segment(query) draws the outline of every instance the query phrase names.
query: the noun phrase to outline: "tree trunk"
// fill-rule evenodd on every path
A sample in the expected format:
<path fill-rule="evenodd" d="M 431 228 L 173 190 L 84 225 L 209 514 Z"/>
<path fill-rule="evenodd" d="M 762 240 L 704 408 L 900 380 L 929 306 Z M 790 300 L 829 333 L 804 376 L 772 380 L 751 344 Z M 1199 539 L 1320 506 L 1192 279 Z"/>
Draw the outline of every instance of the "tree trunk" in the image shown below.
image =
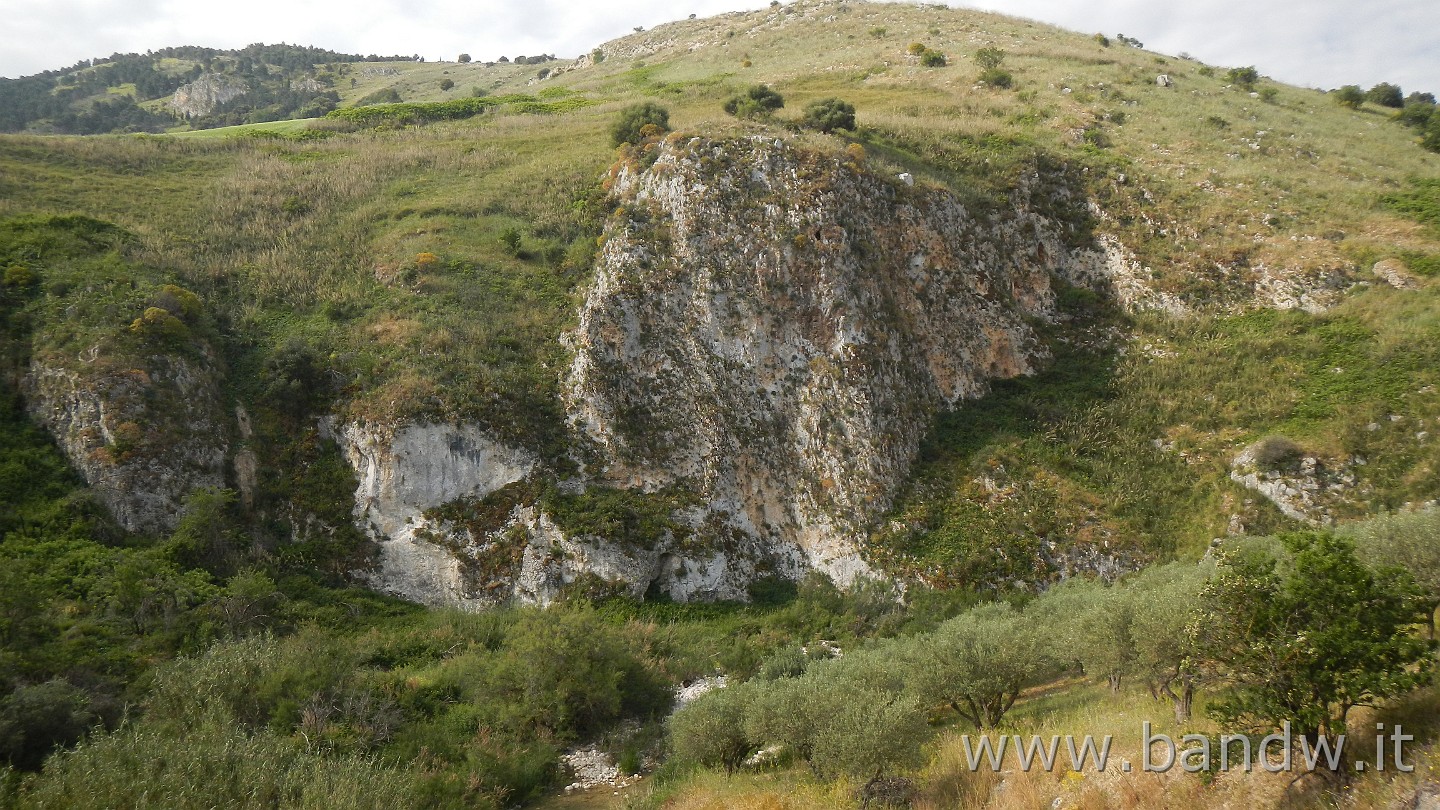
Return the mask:
<path fill-rule="evenodd" d="M 1121 686 L 1121 675 L 1117 673 L 1111 673 L 1108 677 L 1108 684 L 1111 692 L 1115 693 L 1119 691 Z"/>

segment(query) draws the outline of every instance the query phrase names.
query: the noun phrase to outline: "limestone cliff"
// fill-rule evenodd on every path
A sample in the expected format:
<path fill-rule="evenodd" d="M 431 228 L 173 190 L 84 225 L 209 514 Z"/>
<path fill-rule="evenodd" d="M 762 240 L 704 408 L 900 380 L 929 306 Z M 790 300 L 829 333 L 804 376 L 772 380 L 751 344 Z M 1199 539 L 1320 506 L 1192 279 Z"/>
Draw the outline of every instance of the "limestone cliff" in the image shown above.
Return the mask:
<path fill-rule="evenodd" d="M 952 193 L 882 177 L 845 158 L 794 148 L 772 138 L 717 141 L 697 138 L 654 145 L 655 152 L 616 170 L 612 190 L 621 207 L 607 228 L 596 275 L 569 343 L 574 352 L 566 396 L 575 427 L 598 447 L 599 459 L 588 472 L 608 485 L 652 491 L 675 485 L 700 493 L 708 523 L 724 527 L 746 547 L 797 551 L 805 563 L 845 583 L 868 569 L 860 546 L 871 522 L 888 508 L 936 411 L 985 392 L 987 380 L 1030 373 L 1041 349 L 1033 323 L 1053 317 L 1055 275 L 1103 281 L 1104 251 L 1068 248 L 1065 227 L 1026 207 L 1026 195 L 1016 193 L 1014 207 L 982 216 L 965 208 Z"/>
<path fill-rule="evenodd" d="M 196 489 L 225 486 L 228 423 L 217 375 L 206 358 L 156 354 L 132 364 L 101 356 L 85 355 L 76 369 L 35 361 L 25 382 L 26 398 L 33 418 L 53 435 L 64 453 L 120 524 L 129 531 L 160 534 L 175 528 L 185 497 Z"/>
<path fill-rule="evenodd" d="M 207 73 L 177 89 L 171 99 L 170 106 L 175 113 L 186 118 L 208 115 L 218 106 L 245 95 L 249 89 L 241 80 L 223 74 Z"/>

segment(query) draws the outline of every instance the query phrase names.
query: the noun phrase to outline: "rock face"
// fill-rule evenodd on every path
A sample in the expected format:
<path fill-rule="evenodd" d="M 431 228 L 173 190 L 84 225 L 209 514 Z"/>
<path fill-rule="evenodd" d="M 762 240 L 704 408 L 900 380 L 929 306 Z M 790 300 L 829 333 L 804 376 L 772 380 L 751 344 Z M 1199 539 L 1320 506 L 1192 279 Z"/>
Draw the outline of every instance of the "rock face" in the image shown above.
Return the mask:
<path fill-rule="evenodd" d="M 244 95 L 248 92 L 248 87 L 240 80 L 221 74 L 207 73 L 201 75 L 194 81 L 182 86 L 176 90 L 170 103 L 171 108 L 179 115 L 188 118 L 207 115 L 220 105 Z"/>
<path fill-rule="evenodd" d="M 372 584 L 379 589 L 425 604 L 464 606 L 476 600 L 463 572 L 464 552 L 426 538 L 430 524 L 423 512 L 462 498 L 481 498 L 529 474 L 536 464 L 531 454 L 498 444 L 474 426 L 413 424 L 394 431 L 352 423 L 333 433 L 359 480 L 355 496 L 356 516 L 380 544 L 379 568 L 371 576 Z"/>
<path fill-rule="evenodd" d="M 25 381 L 26 398 L 33 418 L 53 435 L 64 453 L 120 524 L 131 532 L 166 533 L 177 524 L 184 498 L 196 489 L 225 486 L 228 424 L 216 374 L 201 360 L 161 354 L 152 356 L 138 368 L 82 368 L 78 370 L 34 363 Z M 90 360 L 97 367 L 105 361 Z"/>
<path fill-rule="evenodd" d="M 869 571 L 860 549 L 871 522 L 887 509 L 937 411 L 985 392 L 987 380 L 1030 373 L 1040 348 L 1032 323 L 1053 317 L 1055 275 L 1103 281 L 1104 251 L 1067 249 L 1062 227 L 1022 205 L 982 219 L 944 190 L 898 184 L 838 158 L 795 149 L 770 139 L 715 141 L 698 139 L 656 145 L 651 166 L 623 165 L 613 176 L 613 193 L 623 208 L 608 226 L 595 277 L 568 345 L 575 351 L 566 395 L 575 428 L 597 446 L 599 459 L 588 472 L 611 486 L 651 491 L 674 486 L 700 493 L 705 523 L 737 549 L 789 553 L 843 583 Z"/>
<path fill-rule="evenodd" d="M 1351 466 L 1365 462 L 1353 458 L 1350 463 L 1327 464 L 1313 455 L 1302 453 L 1276 461 L 1269 459 L 1275 453 L 1267 446 L 1275 440 L 1265 439 L 1247 447 L 1231 461 L 1230 479 L 1270 500 L 1280 511 L 1290 518 L 1315 526 L 1332 526 L 1338 513 L 1345 514 L 1355 495 L 1363 493 L 1363 485 L 1359 485 Z"/>

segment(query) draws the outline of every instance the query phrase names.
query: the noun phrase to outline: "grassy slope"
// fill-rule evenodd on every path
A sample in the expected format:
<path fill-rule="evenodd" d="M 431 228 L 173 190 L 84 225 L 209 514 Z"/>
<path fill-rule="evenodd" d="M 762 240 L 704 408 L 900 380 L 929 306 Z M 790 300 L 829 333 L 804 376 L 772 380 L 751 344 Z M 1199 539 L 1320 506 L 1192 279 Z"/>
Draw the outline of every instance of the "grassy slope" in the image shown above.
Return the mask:
<path fill-rule="evenodd" d="M 605 127 L 621 103 L 652 97 L 669 106 L 676 129 L 707 132 L 749 130 L 720 112 L 720 101 L 748 82 L 769 82 L 787 96 L 782 121 L 816 98 L 837 95 L 857 104 L 863 142 L 879 170 L 903 168 L 985 205 L 1038 165 L 1077 165 L 1106 212 L 1096 227 L 1119 236 L 1155 271 L 1162 289 L 1218 299 L 1260 264 L 1359 274 L 1377 258 L 1403 257 L 1419 268 L 1439 250 L 1433 231 L 1379 203 L 1414 177 L 1434 177 L 1438 160 L 1375 109 L 1345 110 L 1316 92 L 1277 85 L 1273 104 L 1225 86 L 1222 70 L 997 15 L 910 6 L 830 4 L 677 22 L 605 44 L 605 61 L 531 86 L 540 66 L 389 63 L 401 75 L 369 75 L 342 91 L 348 101 L 390 85 L 407 100 L 445 100 L 479 85 L 495 93 L 572 89 L 597 105 L 555 116 L 492 114 L 468 121 L 308 140 L 230 138 L 226 129 L 184 138 L 3 139 L 0 213 L 78 210 L 112 220 L 142 235 L 142 258 L 199 293 L 249 342 L 232 360 L 240 383 L 274 348 L 299 338 L 330 358 L 350 381 L 345 410 L 369 418 L 424 415 L 481 419 L 512 440 L 553 448 L 561 435 L 555 381 L 563 360 L 555 338 L 572 319 L 587 252 L 605 210 L 594 183 L 611 158 Z M 1327 316 L 1204 316 L 1184 322 L 1088 315 L 1094 328 L 1134 335 L 1124 356 L 1103 340 L 1063 352 L 1078 363 L 1001 391 L 940 424 L 900 515 L 930 530 L 920 538 L 877 537 L 876 557 L 943 582 L 985 581 L 1007 573 L 984 561 L 995 544 L 1069 535 L 1143 552 L 1197 552 L 1237 512 L 1259 529 L 1278 519 L 1225 480 L 1225 461 L 1249 439 L 1282 430 L 1317 452 L 1390 459 L 1363 471 L 1383 504 L 1434 496 L 1434 454 L 1396 429 L 1358 436 L 1352 428 L 1395 412 L 1410 427 L 1433 415 L 1433 396 L 1419 393 L 1436 329 L 1429 288 L 1416 293 L 1363 292 Z M 972 54 L 982 46 L 1002 47 L 1017 86 L 1007 92 L 976 86 Z M 1023 498 L 988 506 L 973 479 L 1000 464 L 1025 492 Z M 924 69 L 905 47 L 917 40 L 948 54 L 949 66 Z M 1180 440 L 1188 465 L 1151 447 L 1161 437 Z M 281 122 L 233 129 L 287 135 L 301 124 Z M 507 251 L 500 236 L 513 227 L 525 236 L 519 256 Z M 1331 367 L 1349 364 L 1354 376 L 1325 377 Z M 806 136 L 814 146 L 837 149 L 839 141 Z M 1175 79 L 1173 89 L 1155 86 L 1160 71 Z"/>
<path fill-rule="evenodd" d="M 558 116 L 500 115 L 398 131 L 363 132 L 314 141 L 227 137 L 225 130 L 182 138 L 0 138 L 0 215 L 81 212 L 115 222 L 140 236 L 133 259 L 202 295 L 229 335 L 237 392 L 271 352 L 293 338 L 311 343 L 351 379 L 344 408 L 373 419 L 424 413 L 479 418 L 515 439 L 538 445 L 556 440 L 556 336 L 573 318 L 584 248 L 605 209 L 591 194 L 611 155 L 605 128 L 620 105 L 648 97 L 668 105 L 675 127 L 694 132 L 746 131 L 719 110 L 720 101 L 746 83 L 768 81 L 787 97 L 786 119 L 814 98 L 837 95 L 856 104 L 872 166 L 908 170 L 983 203 L 1009 187 L 1038 151 L 1087 168 L 1090 185 L 1112 216 L 1099 224 L 1135 248 L 1169 290 L 1206 295 L 1260 263 L 1367 271 L 1374 260 L 1399 256 L 1418 268 L 1440 250 L 1436 234 L 1379 202 L 1415 177 L 1435 177 L 1440 164 L 1378 110 L 1346 111 L 1314 91 L 1279 86 L 1274 105 L 1229 88 L 1199 65 L 1030 23 L 967 11 L 853 4 L 787 17 L 771 11 L 676 23 L 605 45 L 609 59 L 534 87 L 526 82 L 541 66 L 495 67 L 402 63 L 403 77 L 371 77 L 341 91 L 347 102 L 394 83 L 406 100 L 446 100 L 487 82 L 494 94 L 567 86 L 600 103 Z M 1358 471 L 1380 506 L 1434 498 L 1440 486 L 1433 432 L 1440 333 L 1433 281 L 1419 291 L 1359 290 L 1331 313 L 1206 314 L 1180 321 L 1097 312 L 1083 296 L 1072 304 L 1093 339 L 1055 348 L 1061 362 L 1036 378 L 1010 383 L 940 422 L 896 514 L 926 524 L 925 535 L 877 538 L 876 553 L 896 566 L 959 585 L 998 576 L 988 549 L 1048 535 L 1193 556 L 1237 511 L 1258 531 L 1284 522 L 1225 478 L 1233 451 L 1261 435 L 1281 432 L 1331 459 L 1362 455 L 1371 463 Z M 780 791 L 792 806 L 834 806 L 850 798 L 845 786 L 814 785 L 801 773 L 725 778 L 704 776 L 687 783 L 680 807 L 773 806 Z M 719 654 L 755 655 L 795 633 L 762 620 L 660 618 L 685 669 Z M 1114 699 L 1087 687 L 1017 709 L 1021 729 L 1094 729 L 1107 723 L 1130 735 L 1134 693 Z M 1018 87 L 1001 91 L 974 87 L 973 51 L 991 43 L 1004 49 Z M 955 769 L 954 743 L 935 748 L 930 783 L 935 791 L 971 789 Z M 926 70 L 904 52 L 916 40 L 948 53 L 950 66 Z M 995 504 L 974 480 L 983 475 L 1016 485 L 1017 497 Z M 452 664 L 442 656 L 405 671 L 422 683 Z M 500 238 L 509 227 L 522 230 L 522 253 L 512 256 Z M 630 59 L 624 49 L 663 40 L 674 47 Z M 719 645 L 740 626 L 756 640 L 731 651 Z M 1078 132 L 1099 127 L 1110 146 L 1087 146 Z M 236 129 L 292 133 L 301 125 L 285 122 Z M 1160 71 L 1177 79 L 1173 90 L 1153 85 Z M 1175 442 L 1175 453 L 1156 450 L 1156 438 Z M 841 142 L 811 137 L 808 142 L 832 150 Z M 1085 787 L 1064 785 L 1078 801 Z"/>

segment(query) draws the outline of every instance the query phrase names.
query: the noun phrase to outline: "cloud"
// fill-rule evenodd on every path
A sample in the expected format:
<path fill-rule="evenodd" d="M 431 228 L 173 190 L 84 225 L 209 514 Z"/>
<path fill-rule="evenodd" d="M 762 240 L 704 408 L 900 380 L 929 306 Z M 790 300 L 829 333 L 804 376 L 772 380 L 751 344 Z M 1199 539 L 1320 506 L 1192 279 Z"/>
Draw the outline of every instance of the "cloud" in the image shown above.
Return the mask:
<path fill-rule="evenodd" d="M 236 48 L 254 42 L 307 44 L 347 52 L 411 55 L 448 60 L 465 51 L 479 60 L 545 53 L 573 57 L 641 25 L 649 27 L 694 13 L 703 16 L 766 5 L 769 0 L 696 0 L 681 6 L 654 0 L 614 0 L 581 5 L 569 0 L 319 0 L 254 0 L 248 4 L 195 2 L 191 0 L 0 0 L 0 19 L 7 21 L 0 37 L 0 75 L 12 77 L 62 67 L 90 57 L 184 45 Z M 1225 66 L 1255 65 L 1262 73 L 1290 83 L 1327 88 L 1350 83 L 1396 82 L 1406 89 L 1440 90 L 1440 49 L 1433 46 L 1434 31 L 1440 30 L 1440 7 L 1431 0 L 1383 0 L 1363 5 L 1347 0 L 1313 0 L 1281 3 L 1262 0 L 1191 0 L 1182 4 L 1145 0 L 972 0 L 952 3 L 1027 17 L 1084 32 L 1124 33 L 1142 40 L 1148 48 L 1171 54 L 1186 52 L 1208 63 Z"/>

